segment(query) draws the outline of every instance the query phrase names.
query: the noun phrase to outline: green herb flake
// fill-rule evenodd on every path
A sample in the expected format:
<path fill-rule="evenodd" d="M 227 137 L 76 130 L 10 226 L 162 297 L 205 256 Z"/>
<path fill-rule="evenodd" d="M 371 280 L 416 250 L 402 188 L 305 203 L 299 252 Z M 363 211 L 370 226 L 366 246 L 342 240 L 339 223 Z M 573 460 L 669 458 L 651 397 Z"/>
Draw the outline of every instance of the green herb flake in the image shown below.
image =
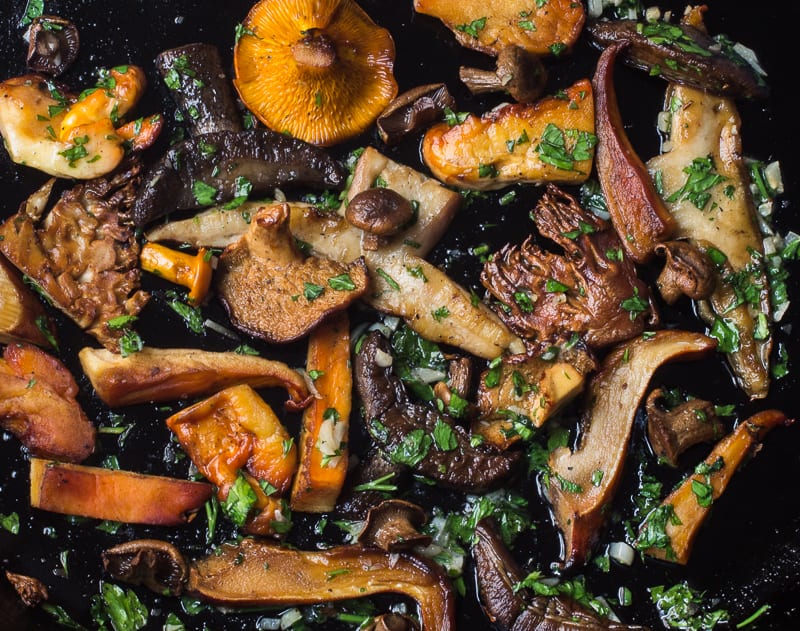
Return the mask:
<path fill-rule="evenodd" d="M 193 195 L 197 203 L 201 206 L 208 206 L 213 205 L 216 201 L 216 197 L 218 193 L 217 189 L 200 180 L 193 182 L 192 189 Z"/>
<path fill-rule="evenodd" d="M 455 25 L 455 29 L 468 35 L 475 38 L 478 38 L 479 32 L 485 28 L 487 20 L 486 16 L 472 21 L 470 23 L 466 24 Z"/>
<path fill-rule="evenodd" d="M 450 425 L 439 419 L 435 425 L 432 434 L 434 443 L 439 450 L 447 452 L 455 450 L 458 446 L 457 437 L 454 430 Z"/>
<path fill-rule="evenodd" d="M 314 283 L 308 282 L 304 282 L 304 289 L 303 294 L 306 300 L 310 302 L 314 301 L 322 295 L 325 289 L 323 286 Z"/>
<path fill-rule="evenodd" d="M 227 496 L 221 504 L 222 511 L 232 522 L 238 526 L 242 526 L 245 522 L 250 512 L 257 502 L 257 495 L 244 476 L 240 472 L 235 481 L 230 487 Z"/>
<path fill-rule="evenodd" d="M 328 279 L 328 286 L 335 291 L 352 291 L 356 289 L 356 286 L 349 274 L 345 273 Z"/>

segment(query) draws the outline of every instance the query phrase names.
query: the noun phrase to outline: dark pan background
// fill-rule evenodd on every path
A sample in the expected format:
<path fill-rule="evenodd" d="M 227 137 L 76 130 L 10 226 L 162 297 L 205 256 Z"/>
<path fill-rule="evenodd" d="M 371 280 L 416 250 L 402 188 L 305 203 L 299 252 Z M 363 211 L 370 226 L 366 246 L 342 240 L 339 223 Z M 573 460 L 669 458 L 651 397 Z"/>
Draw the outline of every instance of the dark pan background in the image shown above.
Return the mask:
<path fill-rule="evenodd" d="M 650 586 L 687 580 L 710 597 L 724 593 L 724 605 L 746 613 L 769 601 L 773 609 L 750 628 L 762 630 L 794 629 L 800 627 L 800 505 L 796 488 L 800 473 L 800 428 L 777 429 L 766 438 L 762 453 L 736 476 L 699 535 L 691 561 L 685 569 L 638 559 L 631 568 L 616 566 L 609 575 L 587 567 L 587 583 L 593 592 L 614 597 L 622 584 L 633 589 L 634 605 L 615 608 L 623 619 L 662 628 L 646 591 Z M 74 520 L 29 508 L 27 456 L 14 437 L 0 434 L 0 513 L 18 512 L 22 531 L 16 536 L 0 530 L 0 568 L 38 577 L 50 588 L 50 602 L 62 605 L 75 619 L 90 628 L 89 601 L 104 578 L 100 561 L 101 550 L 123 541 L 144 536 L 170 539 L 192 558 L 206 553 L 204 515 L 182 530 L 124 526 L 115 534 L 104 533 L 93 520 Z M 82 45 L 79 61 L 63 80 L 75 89 L 94 85 L 96 68 L 131 63 L 144 66 L 151 83 L 138 115 L 162 111 L 170 121 L 175 108 L 154 70 L 153 59 L 160 50 L 195 41 L 216 42 L 230 70 L 235 25 L 245 19 L 251 0 L 125 0 L 45 0 L 45 12 L 70 18 L 79 27 Z M 711 34 L 723 33 L 757 50 L 773 93 L 767 102 L 740 104 L 745 154 L 766 161 L 781 160 L 786 191 L 775 206 L 778 228 L 800 230 L 794 215 L 800 193 L 796 88 L 796 49 L 800 4 L 778 0 L 743 3 L 708 1 L 707 23 Z M 460 63 L 490 67 L 490 59 L 457 46 L 450 32 L 434 19 L 414 14 L 411 0 L 361 0 L 361 4 L 378 23 L 390 29 L 397 44 L 396 74 L 402 90 L 427 82 L 446 81 L 462 110 L 482 111 L 500 101 L 471 98 L 457 78 Z M 508 241 L 518 242 L 533 228 L 528 216 L 541 191 L 534 187 L 520 187 L 516 204 L 500 207 L 495 194 L 464 209 L 431 258 L 466 285 L 478 289 L 478 265 L 467 249 L 482 242 L 496 248 Z M 799 309 L 795 303 L 775 338 L 789 348 L 791 375 L 773 384 L 769 400 L 750 404 L 733 386 L 720 356 L 692 366 L 667 367 L 658 373 L 653 385 L 679 386 L 719 404 L 736 403 L 738 419 L 772 406 L 796 415 L 800 381 L 797 376 L 800 347 L 792 327 Z M 99 464 L 107 455 L 117 454 L 121 468 L 186 477 L 187 461 L 173 462 L 174 447 L 162 422 L 171 411 L 151 405 L 117 411 L 134 427 L 121 447 L 112 436 L 102 436 L 90 464 Z M 644 159 L 659 151 L 655 120 L 663 98 L 664 81 L 619 66 L 616 85 L 628 133 Z M 236 344 L 212 332 L 195 336 L 163 303 L 166 286 L 148 277 L 145 286 L 155 293 L 138 327 L 147 344 L 200 346 L 216 350 L 231 349 Z M 524 488 L 539 529 L 519 539 L 515 555 L 528 569 L 538 566 L 545 570 L 557 558 L 558 540 L 533 484 Z M 137 590 L 152 612 L 149 628 L 160 628 L 168 611 L 176 611 L 189 628 L 229 629 L 254 628 L 260 613 L 234 614 L 208 611 L 193 617 L 181 611 L 179 602 Z M 0 79 L 24 73 L 25 47 L 19 22 L 26 0 L 3 0 L 0 10 Z M 46 177 L 30 169 L 14 166 L 0 149 L 0 219 L 13 213 Z M 111 412 L 95 399 L 76 359 L 77 350 L 94 342 L 60 316 L 61 357 L 81 382 L 83 407 L 99 423 L 108 421 Z M 549 61 L 549 94 L 593 73 L 597 52 L 582 41 L 571 57 Z M 50 629 L 56 626 L 43 612 L 24 613 L 7 596 L 8 586 L 0 580 L 0 629 Z M 613 508 L 621 516 L 629 515 L 636 486 L 636 461 L 647 456 L 639 414 L 626 482 Z M 387 151 L 372 132 L 336 152 L 371 142 L 398 160 L 422 169 L 416 138 Z M 474 601 L 474 587 L 467 570 L 467 597 L 459 606 L 459 628 L 490 628 Z M 312 531 L 318 517 L 297 515 L 291 542 L 312 548 L 323 539 Z M 300 366 L 304 356 L 303 344 L 271 349 L 249 341 L 269 356 Z M 703 330 L 684 302 L 678 311 L 664 310 L 669 325 Z M 410 489 L 412 499 L 448 506 L 455 499 Z M 684 472 L 705 456 L 706 447 L 686 454 Z M 226 316 L 213 300 L 203 312 L 224 324 Z M 174 127 L 172 122 L 148 157 L 159 156 Z M 616 521 L 603 541 L 623 538 L 621 525 Z M 342 540 L 335 528 L 328 526 L 323 536 L 328 543 Z M 668 489 L 680 474 L 659 470 Z M 64 576 L 59 554 L 67 550 L 68 576 Z M 217 542 L 231 534 L 224 523 L 217 532 Z M 298 415 L 285 415 L 286 424 L 296 430 Z M 791 297 L 800 300 L 797 282 L 791 281 Z M 671 1 L 660 6 L 683 9 Z"/>

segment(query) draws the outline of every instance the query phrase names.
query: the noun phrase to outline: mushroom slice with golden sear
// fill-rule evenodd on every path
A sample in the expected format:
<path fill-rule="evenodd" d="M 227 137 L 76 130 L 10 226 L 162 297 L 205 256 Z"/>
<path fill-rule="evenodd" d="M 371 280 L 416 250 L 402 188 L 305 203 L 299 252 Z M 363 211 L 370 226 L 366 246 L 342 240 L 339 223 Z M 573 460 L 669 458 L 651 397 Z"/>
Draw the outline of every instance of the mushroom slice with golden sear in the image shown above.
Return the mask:
<path fill-rule="evenodd" d="M 329 314 L 346 308 L 366 291 L 368 283 L 367 269 L 363 259 L 357 259 L 348 265 L 317 256 L 304 257 L 299 250 L 289 229 L 290 208 L 288 204 L 274 204 L 260 209 L 253 218 L 249 231 L 238 241 L 225 249 L 220 258 L 216 281 L 217 292 L 235 327 L 247 333 L 274 343 L 290 342 L 304 336 Z"/>
<path fill-rule="evenodd" d="M 243 34 L 234 49 L 235 86 L 243 102 L 267 127 L 317 145 L 332 145 L 358 135 L 368 128 L 396 95 L 398 87 L 393 74 L 395 47 L 389 31 L 378 26 L 354 0 L 262 0 L 253 6 L 243 23 Z"/>
<path fill-rule="evenodd" d="M 552 183 L 577 184 L 585 181 L 591 172 L 596 142 L 592 85 L 583 78 L 557 96 L 546 97 L 530 104 L 504 104 L 479 117 L 470 113 L 463 122 L 451 126 L 446 121 L 433 126 L 424 134 L 422 149 L 423 159 L 434 175 L 445 184 L 461 188 L 484 190 L 494 190 L 516 183 Z"/>
<path fill-rule="evenodd" d="M 111 351 L 118 352 L 123 329 L 112 325 L 116 319 L 136 316 L 148 301 L 149 295 L 140 289 L 139 248 L 132 225 L 127 222 L 127 215 L 138 181 L 139 167 L 135 164 L 110 176 L 83 182 L 64 192 L 58 202 L 42 217 L 42 206 L 26 204 L 0 226 L 0 250 L 12 264 L 36 283 L 54 305 Z"/>
<path fill-rule="evenodd" d="M 527 0 L 506 0 L 502 2 L 488 3 L 481 0 L 415 0 L 414 7 L 417 12 L 438 18 L 452 31 L 461 45 L 495 56 L 505 45 L 514 44 L 536 54 L 559 54 L 571 48 L 581 33 L 585 20 L 583 3 L 570 0 L 549 0 L 545 2 L 531 2 Z"/>
<path fill-rule="evenodd" d="M 7 261 L 4 256 L 0 253 L 0 343 L 18 342 L 22 341 L 36 344 L 43 347 L 52 346 L 55 341 L 55 330 L 44 307 L 31 290 L 24 283 L 22 274 Z"/>

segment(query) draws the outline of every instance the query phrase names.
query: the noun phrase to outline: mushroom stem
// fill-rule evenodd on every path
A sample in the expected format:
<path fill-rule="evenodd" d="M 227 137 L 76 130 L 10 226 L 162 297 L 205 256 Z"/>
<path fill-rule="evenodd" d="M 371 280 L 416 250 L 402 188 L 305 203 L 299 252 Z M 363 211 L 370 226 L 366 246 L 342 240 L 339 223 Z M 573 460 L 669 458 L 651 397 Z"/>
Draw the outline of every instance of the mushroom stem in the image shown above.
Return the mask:
<path fill-rule="evenodd" d="M 331 39 L 322 32 L 317 29 L 311 29 L 305 33 L 303 38 L 291 46 L 292 54 L 295 60 L 299 65 L 322 69 L 329 68 L 334 64 L 337 58 L 336 50 L 334 44 Z"/>

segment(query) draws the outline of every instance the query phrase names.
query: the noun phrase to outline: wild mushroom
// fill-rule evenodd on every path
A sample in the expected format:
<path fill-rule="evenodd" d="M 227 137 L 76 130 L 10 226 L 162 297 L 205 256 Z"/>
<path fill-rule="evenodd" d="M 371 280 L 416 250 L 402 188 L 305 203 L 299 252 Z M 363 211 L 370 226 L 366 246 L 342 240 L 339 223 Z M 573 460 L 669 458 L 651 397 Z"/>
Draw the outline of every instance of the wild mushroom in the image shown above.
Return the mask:
<path fill-rule="evenodd" d="M 522 103 L 531 102 L 538 98 L 544 90 L 547 80 L 547 71 L 539 56 L 515 45 L 510 45 L 501 49 L 497 57 L 495 71 L 482 70 L 478 68 L 462 66 L 459 70 L 459 76 L 461 80 L 473 94 L 480 94 L 496 92 L 506 92 L 516 101 Z"/>
<path fill-rule="evenodd" d="M 504 104 L 480 116 L 469 114 L 462 123 L 451 125 L 445 121 L 432 126 L 424 134 L 422 148 L 424 162 L 438 179 L 447 185 L 463 189 L 496 190 L 514 183 L 530 183 L 539 184 L 550 182 L 577 184 L 586 181 L 592 169 L 595 142 L 594 98 L 589 80 L 581 79 L 556 96 L 545 97 L 533 103 Z"/>
<path fill-rule="evenodd" d="M 28 42 L 27 65 L 29 70 L 51 76 L 56 77 L 62 74 L 70 67 L 77 57 L 80 44 L 79 34 L 77 28 L 71 21 L 57 16 L 47 15 L 42 15 L 33 19 L 26 33 L 26 38 Z"/>
<path fill-rule="evenodd" d="M 186 594 L 206 602 L 229 607 L 250 607 L 310 604 L 389 593 L 401 594 L 415 600 L 423 630 L 451 631 L 455 630 L 455 596 L 449 580 L 440 566 L 422 557 L 405 552 L 389 553 L 376 548 L 353 545 L 338 546 L 318 551 L 305 551 L 281 546 L 246 537 L 236 545 L 224 544 L 212 554 L 191 564 Z"/>
<path fill-rule="evenodd" d="M 305 257 L 299 250 L 289 229 L 289 204 L 274 204 L 260 209 L 253 219 L 249 231 L 236 243 L 227 247 L 220 257 L 216 280 L 217 295 L 225 307 L 234 326 L 247 333 L 275 343 L 291 342 L 305 335 L 331 313 L 342 310 L 365 293 L 368 285 L 367 268 L 363 259 L 357 259 L 348 266 L 320 256 Z"/>
<path fill-rule="evenodd" d="M 103 569 L 116 580 L 133 585 L 143 585 L 158 594 L 180 595 L 188 576 L 188 565 L 181 552 L 174 546 L 168 542 L 152 539 L 140 539 L 119 544 L 102 552 Z"/>
<path fill-rule="evenodd" d="M 717 280 L 716 269 L 707 252 L 703 250 L 686 240 L 674 240 L 660 243 L 653 248 L 656 254 L 665 258 L 665 264 L 656 282 L 656 286 L 665 302 L 670 305 L 674 304 L 681 296 L 686 296 L 694 300 L 703 300 L 710 297 L 715 288 Z"/>
<path fill-rule="evenodd" d="M 397 94 L 397 84 L 393 75 L 395 48 L 389 31 L 379 27 L 354 0 L 307 0 L 291 3 L 280 0 L 262 0 L 254 5 L 243 22 L 243 34 L 234 48 L 235 87 L 244 103 L 267 127 L 317 145 L 333 145 L 364 132 Z"/>
<path fill-rule="evenodd" d="M 416 546 L 427 546 L 431 540 L 431 536 L 419 533 L 419 528 L 423 526 L 427 520 L 426 513 L 417 505 L 403 500 L 391 499 L 382 502 L 368 511 L 365 525 L 356 540 L 363 545 L 374 546 L 388 552 L 395 552 L 412 549 Z"/>
<path fill-rule="evenodd" d="M 585 21 L 585 10 L 583 4 L 569 0 L 551 0 L 533 3 L 523 0 L 510 0 L 500 3 L 488 3 L 483 0 L 414 0 L 414 7 L 417 12 L 438 18 L 451 30 L 461 45 L 495 56 L 507 45 L 517 45 L 535 54 L 544 55 L 560 54 L 565 50 L 569 50 L 579 37 Z"/>
<path fill-rule="evenodd" d="M 391 613 L 389 614 L 383 614 L 376 617 L 370 622 L 363 626 L 363 631 L 419 631 L 419 627 L 417 623 L 408 616 Z"/>
<path fill-rule="evenodd" d="M 49 596 L 49 592 L 46 585 L 37 578 L 16 573 L 6 570 L 5 575 L 9 582 L 14 588 L 23 604 L 28 607 L 36 607 L 42 602 L 47 601 Z"/>
<path fill-rule="evenodd" d="M 24 284 L 22 274 L 7 261 L 4 256 L 0 253 L 0 343 L 25 342 L 36 344 L 42 347 L 52 346 L 56 339 L 56 333 L 51 321 L 41 301 L 37 299 L 33 291 Z"/>
<path fill-rule="evenodd" d="M 454 108 L 455 100 L 449 92 L 446 85 L 442 83 L 419 86 L 406 91 L 391 101 L 384 111 L 378 117 L 376 123 L 379 134 L 384 143 L 388 145 L 396 145 L 409 135 L 414 133 L 434 122 L 440 120 L 446 108 Z"/>
<path fill-rule="evenodd" d="M 364 249 L 376 250 L 381 238 L 391 236 L 396 234 L 414 218 L 414 210 L 412 204 L 398 193 L 385 187 L 376 187 L 358 193 L 350 200 L 345 210 L 345 217 L 349 223 L 365 232 Z"/>
<path fill-rule="evenodd" d="M 677 459 L 684 451 L 697 444 L 718 439 L 724 433 L 724 426 L 716 415 L 714 404 L 700 399 L 689 399 L 670 409 L 663 409 L 659 403 L 663 400 L 663 390 L 655 389 L 649 395 L 646 403 L 647 419 L 647 433 L 651 448 L 658 458 L 673 467 L 677 467 Z"/>

